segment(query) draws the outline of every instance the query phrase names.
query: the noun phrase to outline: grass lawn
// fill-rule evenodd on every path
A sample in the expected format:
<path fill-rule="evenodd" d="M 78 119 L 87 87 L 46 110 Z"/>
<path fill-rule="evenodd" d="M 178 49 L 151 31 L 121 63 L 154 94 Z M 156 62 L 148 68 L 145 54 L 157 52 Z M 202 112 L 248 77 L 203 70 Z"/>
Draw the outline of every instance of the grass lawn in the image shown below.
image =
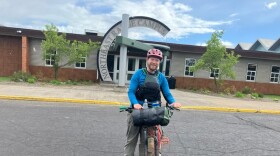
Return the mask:
<path fill-rule="evenodd" d="M 11 81 L 10 77 L 0 77 L 0 82 Z"/>
<path fill-rule="evenodd" d="M 275 99 L 280 100 L 280 95 L 264 95 L 265 98 L 270 98 L 268 99 L 277 100 Z"/>
<path fill-rule="evenodd" d="M 88 81 L 72 81 L 70 80 L 66 81 L 53 80 L 49 81 L 43 81 L 38 83 L 44 83 L 49 84 L 47 83 L 54 85 L 89 85 L 94 84 L 94 82 Z M 8 82 L 12 81 L 11 78 L 13 77 L 0 77 L 0 82 Z M 28 81 L 27 82 L 23 82 L 19 77 L 18 80 L 19 81 L 14 81 L 12 82 L 16 82 L 31 83 L 32 83 L 32 84 L 36 82 L 38 82 L 35 78 L 31 78 L 35 81 L 32 81 L 28 79 Z"/>

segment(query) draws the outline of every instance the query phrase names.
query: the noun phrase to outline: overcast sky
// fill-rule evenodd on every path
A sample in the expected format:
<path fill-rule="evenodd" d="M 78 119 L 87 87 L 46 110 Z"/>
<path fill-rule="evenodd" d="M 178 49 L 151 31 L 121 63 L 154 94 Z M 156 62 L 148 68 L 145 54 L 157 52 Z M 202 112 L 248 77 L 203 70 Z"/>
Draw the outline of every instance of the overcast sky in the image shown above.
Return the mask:
<path fill-rule="evenodd" d="M 276 40 L 280 38 L 280 0 L 40 0 L 36 1 L 10 0 L 0 0 L 0 10 L 1 16 L 0 21 L 0 25 L 12 27 L 27 28 L 43 30 L 45 25 L 53 23 L 63 32 L 78 33 L 84 33 L 86 29 L 95 30 L 104 33 L 112 26 L 122 19 L 122 14 L 126 13 L 132 16 L 145 16 L 157 19 L 167 25 L 171 30 L 164 38 L 156 32 L 147 28 L 134 28 L 129 30 L 129 37 L 135 39 L 147 40 L 182 44 L 203 45 L 210 39 L 211 33 L 217 30 L 224 30 L 224 34 L 222 40 L 227 47 L 235 47 L 239 42 L 252 43 L 261 38 Z"/>

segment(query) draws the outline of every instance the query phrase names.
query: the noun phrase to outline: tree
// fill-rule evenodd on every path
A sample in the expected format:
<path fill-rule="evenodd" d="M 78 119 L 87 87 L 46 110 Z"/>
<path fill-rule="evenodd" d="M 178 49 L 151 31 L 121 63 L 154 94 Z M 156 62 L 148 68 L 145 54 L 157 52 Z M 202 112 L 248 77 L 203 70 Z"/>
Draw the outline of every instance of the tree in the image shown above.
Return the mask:
<path fill-rule="evenodd" d="M 58 72 L 59 68 L 69 65 L 71 65 L 82 60 L 83 57 L 87 57 L 91 51 L 98 48 L 100 44 L 100 43 L 96 42 L 92 42 L 90 39 L 88 43 L 87 43 L 79 41 L 74 40 L 74 41 L 67 40 L 66 38 L 66 34 L 64 33 L 58 33 L 58 30 L 55 25 L 51 24 L 52 25 L 47 25 L 45 26 L 46 30 L 43 31 L 45 36 L 45 40 L 42 41 L 43 57 L 44 60 L 48 59 L 51 62 L 49 62 L 53 67 L 54 73 L 54 77 L 56 80 L 58 76 Z"/>
<path fill-rule="evenodd" d="M 222 83 L 225 78 L 230 78 L 235 79 L 235 72 L 233 69 L 234 65 L 237 64 L 239 56 L 241 55 L 234 55 L 234 51 L 228 52 L 227 53 L 226 48 L 223 44 L 222 46 L 221 38 L 223 34 L 223 30 L 219 32 L 217 31 L 212 34 L 211 39 L 207 42 L 206 51 L 194 66 L 192 69 L 194 71 L 200 70 L 198 69 L 207 70 L 212 72 L 217 71 L 219 71 L 218 74 L 214 74 L 214 81 L 217 93 L 218 92 Z"/>

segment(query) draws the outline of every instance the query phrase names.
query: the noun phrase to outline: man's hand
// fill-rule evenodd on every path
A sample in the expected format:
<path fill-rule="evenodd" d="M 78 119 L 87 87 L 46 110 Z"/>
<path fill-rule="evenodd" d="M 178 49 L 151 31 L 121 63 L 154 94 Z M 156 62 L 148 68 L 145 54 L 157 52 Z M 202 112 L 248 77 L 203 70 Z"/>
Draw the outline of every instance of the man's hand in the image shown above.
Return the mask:
<path fill-rule="evenodd" d="M 169 106 L 172 106 L 176 108 L 180 108 L 182 105 L 179 103 L 173 102 L 175 103 L 173 103 Z"/>
<path fill-rule="evenodd" d="M 134 109 L 142 109 L 142 106 L 139 104 L 134 104 L 133 108 L 134 106 Z"/>

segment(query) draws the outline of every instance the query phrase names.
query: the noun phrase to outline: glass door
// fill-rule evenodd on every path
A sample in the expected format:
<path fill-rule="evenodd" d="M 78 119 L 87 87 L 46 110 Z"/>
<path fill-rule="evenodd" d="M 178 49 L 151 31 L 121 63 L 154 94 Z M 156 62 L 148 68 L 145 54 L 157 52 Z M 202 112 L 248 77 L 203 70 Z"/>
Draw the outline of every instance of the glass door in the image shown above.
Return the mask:
<path fill-rule="evenodd" d="M 118 83 L 119 75 L 119 65 L 120 57 L 116 55 L 114 57 L 114 66 L 113 77 L 113 81 L 114 83 Z"/>
<path fill-rule="evenodd" d="M 146 59 L 144 58 L 139 58 L 139 69 L 146 68 Z"/>
<path fill-rule="evenodd" d="M 126 83 L 130 83 L 130 79 L 131 79 L 133 74 L 139 69 L 147 67 L 146 66 L 146 60 L 145 58 L 133 57 L 128 57 L 126 63 L 126 74 L 125 79 L 126 77 Z M 116 55 L 115 54 L 114 60 L 114 64 L 113 81 L 116 83 L 118 83 L 119 77 L 119 65 L 120 57 Z"/>
<path fill-rule="evenodd" d="M 126 80 L 127 83 L 129 83 L 132 76 L 138 68 L 138 64 L 135 63 L 139 61 L 138 60 L 137 58 L 128 58 L 127 65 Z"/>

